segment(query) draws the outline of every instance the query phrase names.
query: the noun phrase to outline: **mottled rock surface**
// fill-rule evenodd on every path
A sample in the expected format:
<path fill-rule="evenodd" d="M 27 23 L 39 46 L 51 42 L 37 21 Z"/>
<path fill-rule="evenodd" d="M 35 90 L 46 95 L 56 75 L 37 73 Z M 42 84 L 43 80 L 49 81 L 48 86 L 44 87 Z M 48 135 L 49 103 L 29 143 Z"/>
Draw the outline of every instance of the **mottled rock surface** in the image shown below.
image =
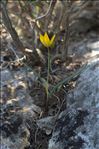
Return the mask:
<path fill-rule="evenodd" d="M 74 104 L 74 107 L 81 107 L 88 108 L 97 107 L 98 109 L 99 105 L 99 58 L 95 59 L 94 61 L 90 61 L 89 65 L 88 63 L 88 68 L 82 73 L 76 84 L 76 88 L 72 91 L 70 91 L 70 92 L 67 99 L 68 99 L 68 107 L 73 104 Z"/>
<path fill-rule="evenodd" d="M 93 61 L 90 61 L 86 70 L 82 73 L 77 81 L 77 83 L 75 89 L 71 90 L 67 96 L 67 107 L 68 107 L 66 111 L 62 112 L 59 116 L 58 120 L 57 120 L 55 128 L 52 134 L 52 137 L 49 142 L 49 149 L 95 149 L 99 149 L 99 58 L 97 58 Z"/>
<path fill-rule="evenodd" d="M 30 136 L 30 129 L 29 125 L 32 124 L 32 132 L 34 131 L 35 133 L 36 128 L 33 121 L 36 119 L 41 112 L 41 108 L 37 106 L 33 103 L 33 99 L 29 94 L 29 89 L 33 83 L 35 80 L 36 82 L 36 78 L 33 72 L 26 72 L 26 71 L 21 69 L 21 70 L 12 71 L 8 69 L 4 70 L 1 71 L 1 85 L 0 83 L 1 89 L 0 109 L 0 128 L 1 136 L 0 147 L 3 149 L 24 149 L 24 148 L 29 146 L 30 144 L 29 140 Z"/>

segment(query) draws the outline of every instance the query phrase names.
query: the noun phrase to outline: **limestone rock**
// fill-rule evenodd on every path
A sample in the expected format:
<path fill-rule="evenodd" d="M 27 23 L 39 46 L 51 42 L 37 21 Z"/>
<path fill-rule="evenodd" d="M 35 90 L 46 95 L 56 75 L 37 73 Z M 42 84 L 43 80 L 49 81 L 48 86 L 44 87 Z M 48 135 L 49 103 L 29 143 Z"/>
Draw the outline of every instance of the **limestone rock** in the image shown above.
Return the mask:
<path fill-rule="evenodd" d="M 67 96 L 67 110 L 61 113 L 60 114 L 58 119 L 54 130 L 52 134 L 52 137 L 49 142 L 49 146 L 48 149 L 95 149 L 99 149 L 99 58 L 97 58 L 93 61 L 90 61 L 88 64 L 88 68 L 82 73 L 77 81 L 76 87 L 72 91 L 71 90 Z"/>
<path fill-rule="evenodd" d="M 35 77 L 34 73 L 29 71 L 27 72 L 21 69 L 16 71 L 17 70 L 12 71 L 8 69 L 4 70 L 1 71 L 1 96 L 0 103 L 1 101 L 0 108 L 0 128 L 1 136 L 0 147 L 3 149 L 24 149 L 29 146 L 30 132 L 31 134 L 29 127 L 29 121 L 31 121 L 33 130 L 35 133 L 35 128 L 33 124 L 33 120 L 37 119 L 41 112 L 41 108 L 34 104 L 33 103 L 33 99 L 29 94 L 29 89 L 33 84 L 37 77 Z"/>
<path fill-rule="evenodd" d="M 77 82 L 76 87 L 72 92 L 71 90 L 68 96 L 68 107 L 73 104 L 74 104 L 75 109 L 77 107 L 91 108 L 96 107 L 94 108 L 99 107 L 99 58 L 97 58 L 93 61 L 90 61 L 88 65 L 88 67 L 81 75 Z"/>

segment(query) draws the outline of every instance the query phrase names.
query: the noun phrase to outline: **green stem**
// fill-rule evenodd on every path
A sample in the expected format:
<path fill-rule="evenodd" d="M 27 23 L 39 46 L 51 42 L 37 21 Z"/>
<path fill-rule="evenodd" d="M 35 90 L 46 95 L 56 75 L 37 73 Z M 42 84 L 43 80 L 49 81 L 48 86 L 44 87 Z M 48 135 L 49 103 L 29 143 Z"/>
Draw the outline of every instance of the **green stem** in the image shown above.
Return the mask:
<path fill-rule="evenodd" d="M 48 92 L 49 86 L 49 82 L 50 70 L 50 49 L 48 47 L 48 63 L 47 76 L 47 86 L 48 84 L 47 89 L 47 94 L 46 107 L 48 103 L 49 90 Z"/>
<path fill-rule="evenodd" d="M 48 47 L 48 79 L 49 81 L 50 69 L 50 51 Z"/>

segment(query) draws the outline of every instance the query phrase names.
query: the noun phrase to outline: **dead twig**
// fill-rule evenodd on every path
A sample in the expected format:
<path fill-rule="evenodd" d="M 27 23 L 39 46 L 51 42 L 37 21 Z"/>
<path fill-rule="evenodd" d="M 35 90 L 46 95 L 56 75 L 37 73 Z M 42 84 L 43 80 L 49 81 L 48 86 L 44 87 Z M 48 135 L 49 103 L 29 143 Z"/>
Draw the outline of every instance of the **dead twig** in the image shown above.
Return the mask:
<path fill-rule="evenodd" d="M 64 23 L 65 31 L 64 38 L 63 49 L 62 56 L 63 62 L 65 59 L 65 62 L 68 57 L 68 50 L 70 35 L 70 31 L 69 30 L 70 22 L 71 24 L 73 20 L 77 18 L 78 15 L 79 17 L 79 15 L 83 9 L 84 9 L 89 5 L 91 1 L 89 0 L 88 2 L 84 1 L 81 5 L 76 13 L 73 12 L 76 11 L 72 9 L 76 7 L 74 7 L 75 5 L 75 3 L 73 4 L 69 7 L 68 5 L 68 1 L 66 1 L 66 9 L 64 14 L 65 14 L 63 18 L 65 22 Z"/>
<path fill-rule="evenodd" d="M 15 45 L 18 50 L 24 51 L 24 47 L 21 41 L 20 40 L 18 35 L 15 29 L 13 28 L 12 23 L 9 17 L 8 12 L 6 8 L 6 6 L 5 2 L 2 1 L 1 4 L 2 17 L 4 24 L 11 36 Z"/>
<path fill-rule="evenodd" d="M 49 7 L 46 13 L 45 14 L 40 16 L 35 19 L 35 21 L 39 20 L 45 17 L 49 14 L 53 1 L 54 0 L 51 0 Z"/>
<path fill-rule="evenodd" d="M 69 29 L 70 19 L 70 15 L 68 2 L 67 0 L 65 6 L 66 8 L 65 13 L 63 14 L 65 14 L 63 18 L 64 20 L 65 31 L 64 38 L 63 49 L 62 53 L 62 57 L 63 61 L 65 60 L 66 61 L 68 57 L 68 52 L 69 38 Z"/>
<path fill-rule="evenodd" d="M 39 33 L 43 33 L 41 29 L 40 28 L 39 26 L 38 28 L 37 21 L 41 19 L 42 19 L 48 15 L 50 11 L 53 1 L 54 0 L 51 0 L 49 7 L 46 13 L 45 14 L 38 17 L 32 22 L 34 23 L 33 30 L 36 26 L 36 30 L 37 29 L 41 32 Z"/>
<path fill-rule="evenodd" d="M 48 27 L 50 23 L 52 16 L 53 11 L 55 7 L 55 5 L 57 1 L 58 0 L 53 0 L 48 14 L 47 13 L 47 18 L 45 24 L 45 28 L 44 26 L 45 30 L 46 32 L 48 29 Z"/>

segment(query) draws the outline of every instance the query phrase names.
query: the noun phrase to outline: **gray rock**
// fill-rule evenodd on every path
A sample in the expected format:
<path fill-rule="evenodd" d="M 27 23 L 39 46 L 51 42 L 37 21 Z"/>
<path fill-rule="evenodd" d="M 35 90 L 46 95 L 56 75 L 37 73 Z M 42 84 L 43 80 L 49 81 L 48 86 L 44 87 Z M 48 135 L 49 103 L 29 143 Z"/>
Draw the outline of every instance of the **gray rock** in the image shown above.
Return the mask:
<path fill-rule="evenodd" d="M 61 113 L 60 114 L 58 119 L 57 120 L 55 128 L 52 134 L 52 138 L 50 139 L 48 149 L 99 149 L 99 58 L 97 58 L 93 61 L 91 60 L 88 64 L 88 68 L 82 73 L 77 81 L 76 88 L 69 92 L 69 93 L 66 98 L 68 99 L 67 102 L 67 110 L 66 110 Z"/>
<path fill-rule="evenodd" d="M 91 108 L 95 107 L 99 107 L 99 58 L 95 59 L 94 61 L 90 61 L 88 65 L 90 66 L 81 74 L 81 75 L 77 82 L 76 87 L 72 92 L 71 90 L 69 94 L 68 95 L 68 99 L 67 97 L 68 102 L 66 103 L 68 103 L 68 107 L 73 104 L 74 104 L 75 109 L 77 107 Z"/>
<path fill-rule="evenodd" d="M 3 104 L 0 104 L 0 129 L 1 135 L 0 133 L 1 138 L 0 143 L 0 148 L 3 149 L 24 149 L 30 145 L 29 141 L 30 135 L 30 125 L 32 122 L 32 131 L 36 132 L 35 131 L 35 128 L 33 124 L 33 120 L 38 118 L 37 117 L 40 115 L 41 111 L 41 108 L 34 104 L 33 103 L 33 99 L 30 95 L 29 92 L 29 88 L 32 87 L 33 83 L 36 81 L 37 77 L 34 73 L 29 71 L 27 72 L 24 70 L 16 70 L 12 71 L 8 69 L 6 70 L 2 70 L 1 73 L 1 97 L 0 102 Z"/>
<path fill-rule="evenodd" d="M 70 45 L 69 50 L 69 54 L 73 54 L 74 56 L 74 58 L 73 58 L 75 62 L 75 59 L 79 59 L 83 61 L 88 61 L 88 59 L 89 59 L 93 60 L 91 58 L 97 55 L 98 58 L 99 56 L 99 37 L 94 37 L 97 39 L 92 40 L 94 39 L 89 39 L 91 40 L 87 39 L 87 38 L 79 42 L 75 42 Z"/>
<path fill-rule="evenodd" d="M 12 80 L 13 78 L 13 74 L 12 76 L 11 70 L 10 72 L 7 68 L 6 70 L 1 71 L 1 85 L 4 84 L 5 84 L 5 82 L 9 81 L 7 80 Z"/>
<path fill-rule="evenodd" d="M 87 46 L 88 48 L 92 50 L 97 51 L 98 55 L 99 53 L 99 41 L 95 41 L 97 42 L 89 43 Z"/>
<path fill-rule="evenodd" d="M 9 136 L 11 137 L 6 137 L 2 135 L 1 138 L 0 145 L 1 149 L 23 149 L 28 146 L 29 146 L 29 141 L 28 141 L 30 134 L 29 130 L 25 127 L 22 125 L 21 125 L 19 129 L 17 134 L 13 134 Z"/>
<path fill-rule="evenodd" d="M 54 116 L 50 116 L 37 120 L 37 125 L 41 130 L 46 131 L 44 132 L 48 135 L 51 134 L 52 131 L 54 127 L 56 121 L 56 117 Z"/>
<path fill-rule="evenodd" d="M 52 137 L 49 142 L 49 149 L 72 149 L 70 148 L 77 149 L 99 149 L 99 114 L 99 109 L 91 110 L 92 109 L 88 110 L 80 109 L 80 108 L 75 110 L 74 108 L 71 108 L 61 113 L 59 119 L 58 117 L 57 123 L 53 132 Z"/>

